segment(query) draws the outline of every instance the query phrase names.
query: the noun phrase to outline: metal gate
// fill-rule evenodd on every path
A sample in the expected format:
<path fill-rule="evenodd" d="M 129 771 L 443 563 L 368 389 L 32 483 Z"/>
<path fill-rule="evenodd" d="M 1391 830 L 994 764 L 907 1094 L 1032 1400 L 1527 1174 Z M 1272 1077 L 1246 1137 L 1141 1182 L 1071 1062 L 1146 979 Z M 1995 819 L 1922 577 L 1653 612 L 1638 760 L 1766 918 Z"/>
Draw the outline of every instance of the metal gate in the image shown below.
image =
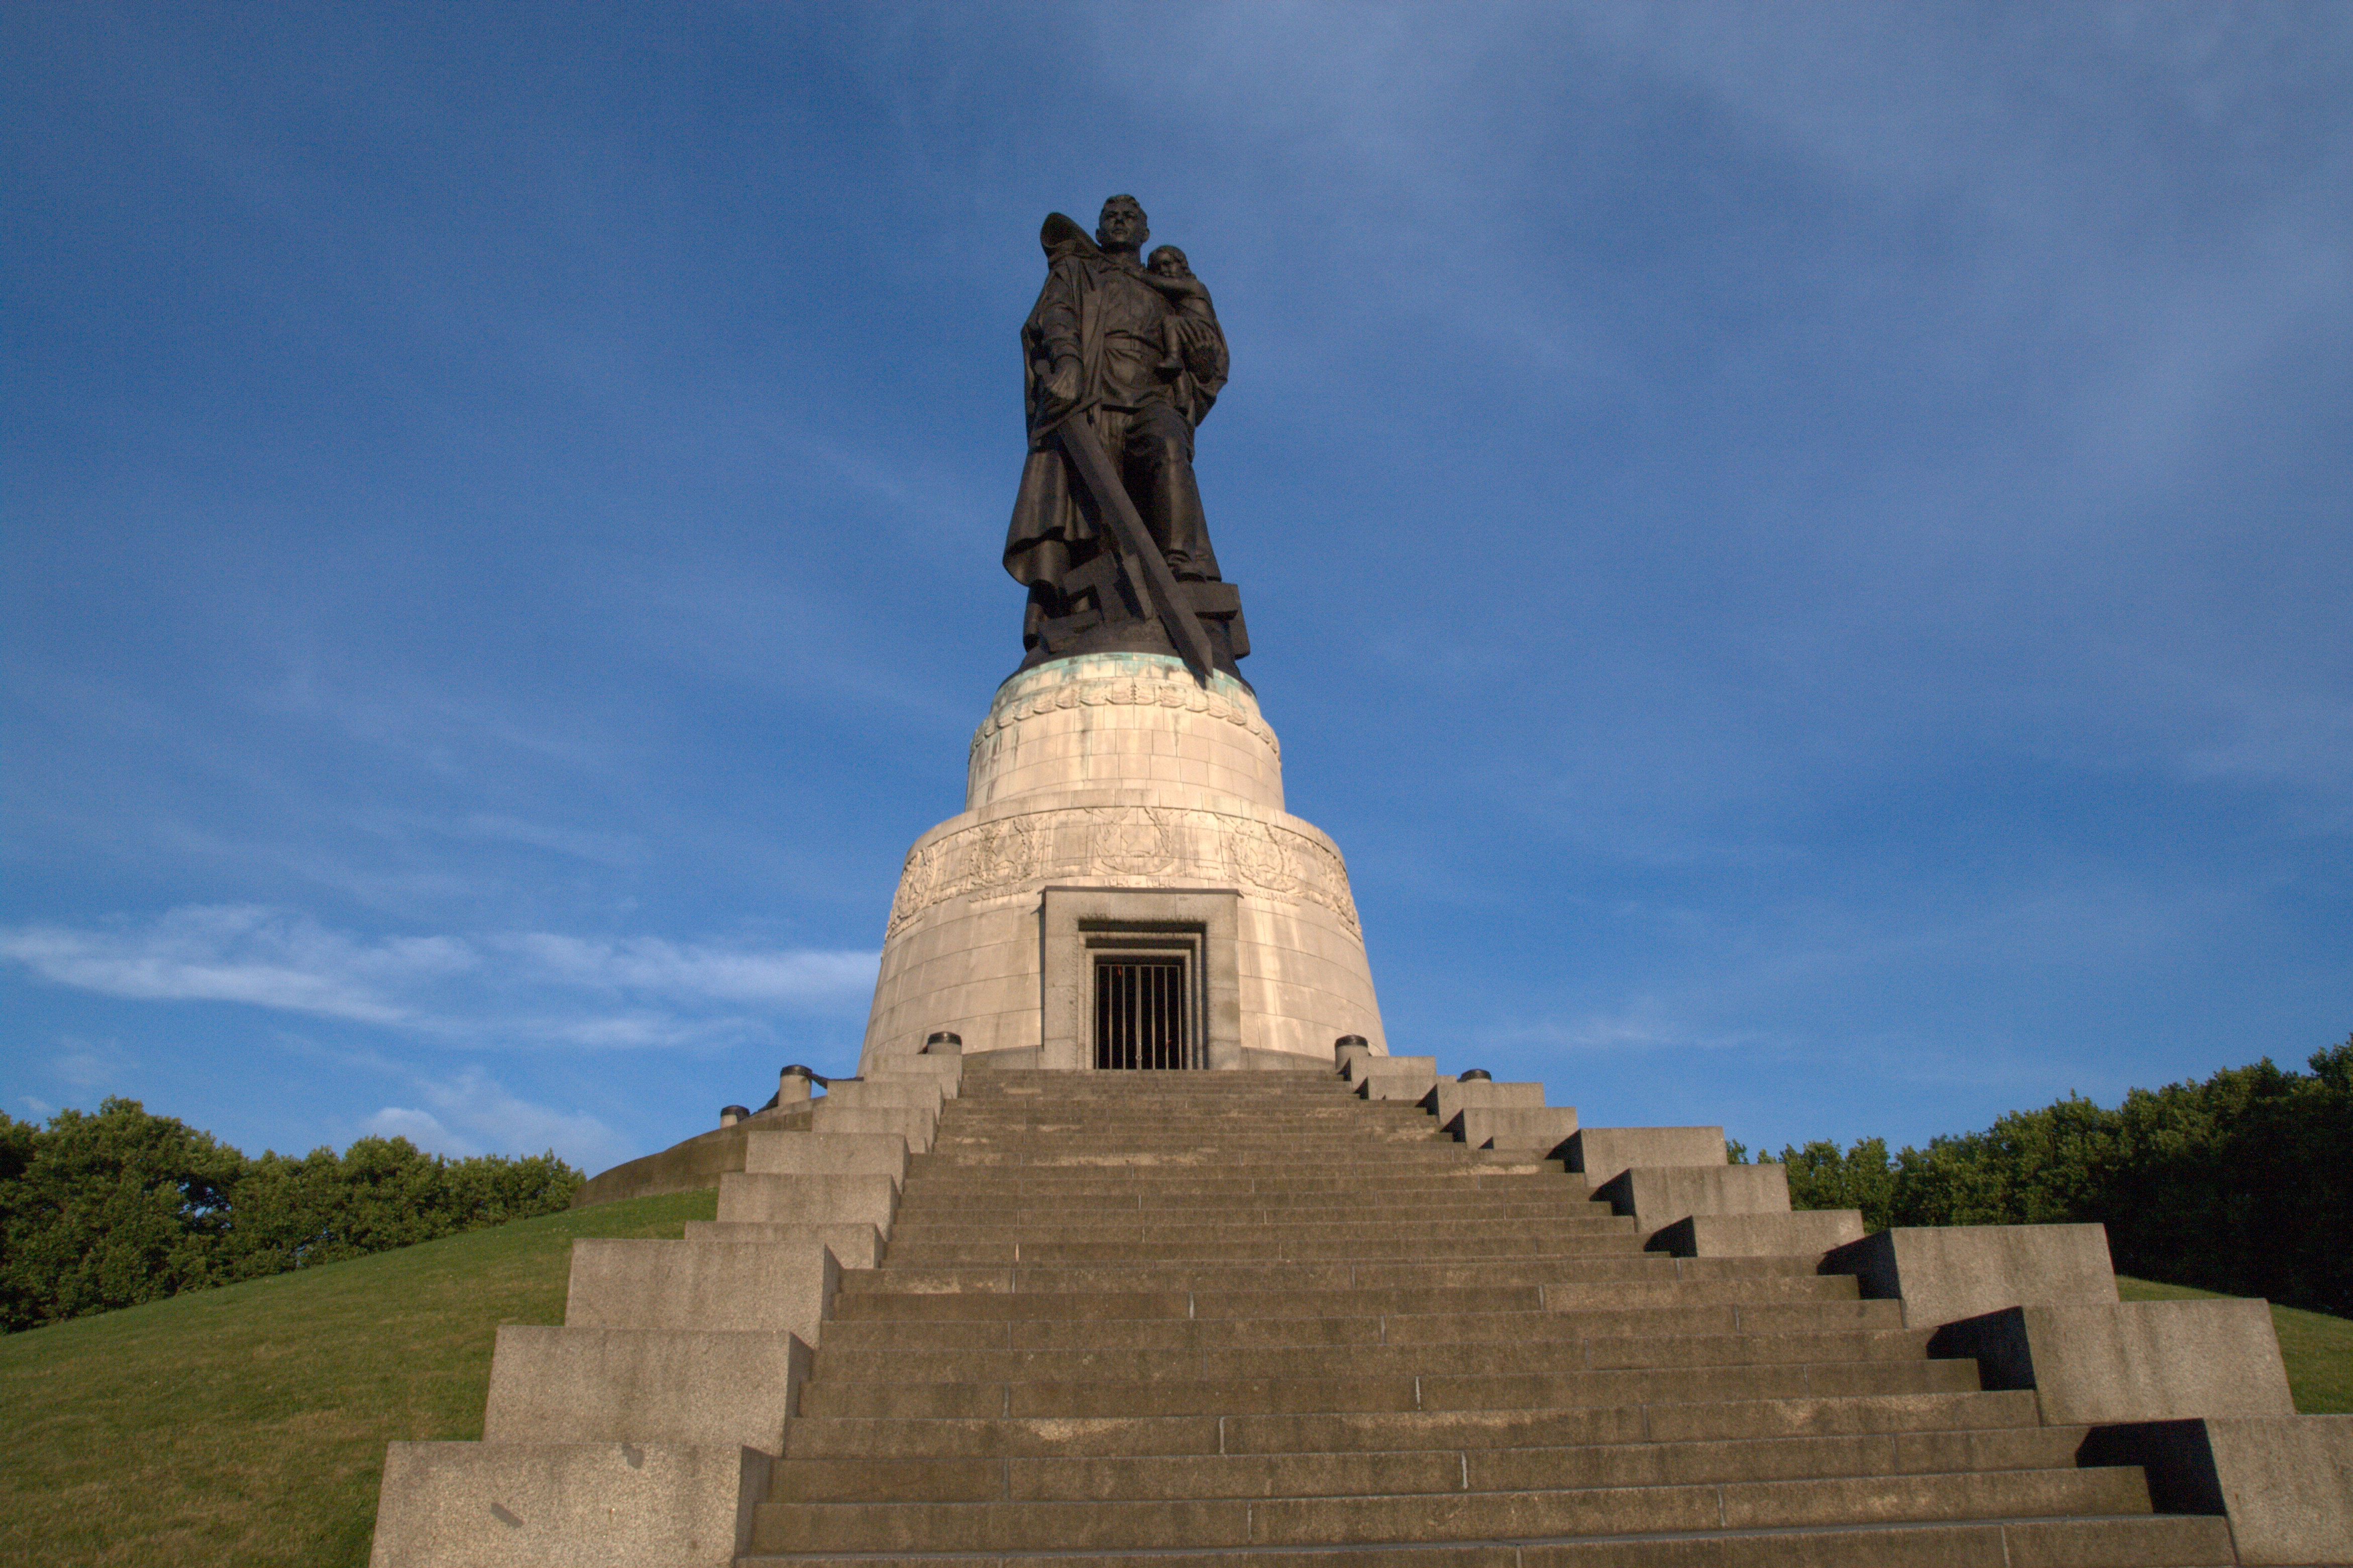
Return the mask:
<path fill-rule="evenodd" d="M 1183 959 L 1156 957 L 1100 958 L 1095 963 L 1095 1067 L 1106 1069 L 1179 1069 L 1196 1067 L 1187 1001 L 1187 964 Z"/>

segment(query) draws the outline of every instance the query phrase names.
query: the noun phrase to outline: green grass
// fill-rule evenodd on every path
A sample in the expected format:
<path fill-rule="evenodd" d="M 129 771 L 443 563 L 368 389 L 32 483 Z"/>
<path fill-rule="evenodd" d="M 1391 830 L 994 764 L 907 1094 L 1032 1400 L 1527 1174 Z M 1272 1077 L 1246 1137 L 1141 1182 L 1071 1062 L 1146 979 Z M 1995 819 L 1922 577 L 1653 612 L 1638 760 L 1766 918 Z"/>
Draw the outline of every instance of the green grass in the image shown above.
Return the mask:
<path fill-rule="evenodd" d="M 385 1443 L 396 1439 L 480 1438 L 496 1325 L 561 1322 L 571 1240 L 584 1237 L 680 1237 L 685 1220 L 713 1216 L 714 1192 L 651 1197 L 518 1222 L 383 1254 L 173 1299 L 0 1337 L 0 1563 L 142 1565 L 252 1564 L 363 1565 L 368 1556 Z"/>
<path fill-rule="evenodd" d="M 2274 1304 L 2270 1308 L 2296 1409 L 2303 1414 L 2353 1413 L 2353 1320 Z M 2221 1293 L 2118 1276 L 2119 1292 L 2125 1300 L 2152 1300 L 2218 1299 Z"/>

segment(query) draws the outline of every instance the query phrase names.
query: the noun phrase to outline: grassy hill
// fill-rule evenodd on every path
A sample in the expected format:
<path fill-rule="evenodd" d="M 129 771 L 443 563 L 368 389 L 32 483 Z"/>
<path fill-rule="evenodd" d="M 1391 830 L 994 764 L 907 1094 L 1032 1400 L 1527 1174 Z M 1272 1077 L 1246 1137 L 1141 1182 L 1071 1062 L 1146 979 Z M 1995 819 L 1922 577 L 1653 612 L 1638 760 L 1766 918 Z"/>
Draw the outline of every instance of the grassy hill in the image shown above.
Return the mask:
<path fill-rule="evenodd" d="M 392 1439 L 479 1438 L 496 1325 L 561 1321 L 570 1241 L 577 1237 L 681 1236 L 684 1220 L 712 1217 L 715 1194 L 654 1197 L 534 1219 L 354 1260 L 185 1296 L 0 1338 L 0 1563 L 195 1567 L 200 1564 L 363 1565 L 367 1557 L 385 1444 Z M 2353 1321 L 2274 1307 L 2299 1409 L 2353 1412 Z M 2202 1291 L 2125 1280 L 2127 1300 L 2203 1295 Z"/>
<path fill-rule="evenodd" d="M 561 1322 L 571 1240 L 583 1237 L 680 1237 L 685 1220 L 713 1216 L 714 1192 L 654 1197 L 532 1219 L 381 1254 L 196 1293 L 0 1337 L 0 1563 L 56 1565 L 365 1564 L 385 1443 L 396 1439 L 480 1438 L 496 1325 Z"/>

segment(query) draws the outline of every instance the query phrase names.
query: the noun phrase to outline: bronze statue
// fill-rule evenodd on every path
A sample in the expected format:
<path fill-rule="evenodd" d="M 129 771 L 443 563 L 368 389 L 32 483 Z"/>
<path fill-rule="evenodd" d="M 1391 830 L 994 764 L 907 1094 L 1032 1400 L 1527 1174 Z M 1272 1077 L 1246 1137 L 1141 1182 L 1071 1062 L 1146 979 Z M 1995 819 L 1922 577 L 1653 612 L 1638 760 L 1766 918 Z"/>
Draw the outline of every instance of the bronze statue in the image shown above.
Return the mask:
<path fill-rule="evenodd" d="M 1003 554 L 1007 571 L 1030 590 L 1023 630 L 1027 666 L 1073 653 L 1122 650 L 1176 653 L 1205 679 L 1212 667 L 1229 672 L 1249 649 L 1235 588 L 1221 581 L 1193 472 L 1193 431 L 1227 380 L 1228 351 L 1209 295 L 1176 247 L 1162 246 L 1139 261 L 1149 227 L 1134 197 L 1116 195 L 1104 203 L 1093 241 L 1063 214 L 1050 214 L 1039 234 L 1050 271 L 1022 332 L 1029 447 Z"/>

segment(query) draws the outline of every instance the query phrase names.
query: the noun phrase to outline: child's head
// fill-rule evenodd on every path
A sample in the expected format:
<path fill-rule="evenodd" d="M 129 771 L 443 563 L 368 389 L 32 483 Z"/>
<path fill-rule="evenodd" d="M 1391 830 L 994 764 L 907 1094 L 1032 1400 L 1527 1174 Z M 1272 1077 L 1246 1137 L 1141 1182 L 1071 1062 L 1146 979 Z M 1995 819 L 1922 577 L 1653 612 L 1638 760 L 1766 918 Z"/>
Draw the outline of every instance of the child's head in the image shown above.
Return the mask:
<path fill-rule="evenodd" d="M 1172 245 L 1163 245 L 1154 249 L 1148 257 L 1147 267 L 1154 274 L 1166 278 L 1190 277 L 1187 256 L 1181 249 Z"/>

